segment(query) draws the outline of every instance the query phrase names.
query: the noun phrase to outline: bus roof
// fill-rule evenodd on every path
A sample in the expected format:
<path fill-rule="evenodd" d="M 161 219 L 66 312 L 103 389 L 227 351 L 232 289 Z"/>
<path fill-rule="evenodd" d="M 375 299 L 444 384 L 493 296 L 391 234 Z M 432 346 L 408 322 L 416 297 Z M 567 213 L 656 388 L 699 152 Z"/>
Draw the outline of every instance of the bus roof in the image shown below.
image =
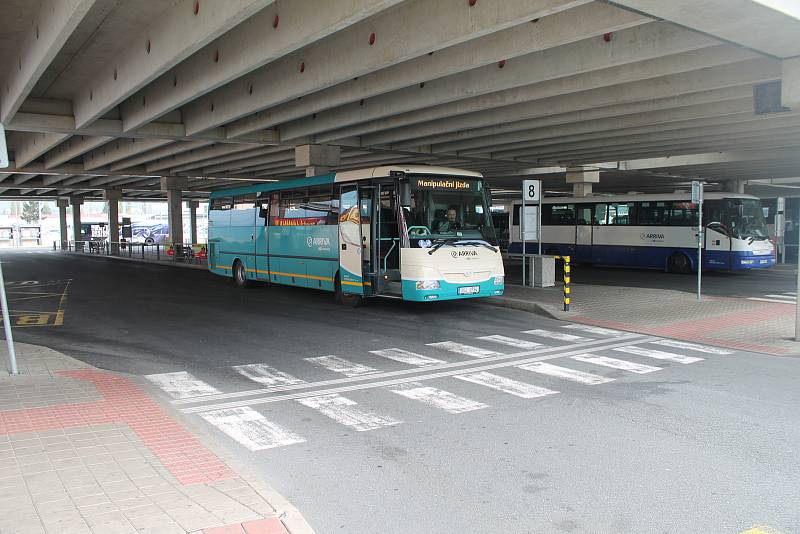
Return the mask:
<path fill-rule="evenodd" d="M 544 198 L 543 202 L 548 204 L 569 203 L 597 203 L 620 202 L 653 201 L 684 200 L 691 200 L 691 192 L 687 191 L 661 194 L 637 194 L 615 195 L 596 195 L 584 197 L 565 196 L 549 197 Z M 758 199 L 758 197 L 751 195 L 735 193 L 717 192 L 704 192 L 704 200 L 711 200 L 729 198 Z M 514 204 L 521 203 L 521 200 L 514 200 Z"/>
<path fill-rule="evenodd" d="M 344 182 L 389 176 L 394 172 L 401 172 L 409 174 L 420 174 L 482 178 L 482 173 L 453 168 L 422 165 L 414 165 L 402 166 L 396 165 L 394 166 L 382 166 L 327 174 L 311 177 L 275 182 L 266 182 L 214 191 L 210 195 L 211 199 L 227 196 L 295 188 L 307 186 L 322 185 L 337 182 Z"/>

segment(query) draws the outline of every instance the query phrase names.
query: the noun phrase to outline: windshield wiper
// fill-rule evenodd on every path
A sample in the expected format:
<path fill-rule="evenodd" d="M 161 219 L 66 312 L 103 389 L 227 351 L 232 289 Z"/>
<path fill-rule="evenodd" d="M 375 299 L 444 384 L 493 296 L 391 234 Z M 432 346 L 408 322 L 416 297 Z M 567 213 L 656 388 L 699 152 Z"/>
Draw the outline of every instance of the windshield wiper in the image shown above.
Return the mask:
<path fill-rule="evenodd" d="M 458 243 L 454 244 L 457 246 L 480 245 L 494 252 L 498 251 L 493 247 L 484 241 L 479 240 L 469 241 L 463 241 L 463 240 Z"/>
<path fill-rule="evenodd" d="M 458 238 L 445 238 L 447 239 L 442 239 L 428 251 L 428 254 L 431 255 L 435 252 L 440 248 L 446 244 L 456 242 L 461 240 Z"/>

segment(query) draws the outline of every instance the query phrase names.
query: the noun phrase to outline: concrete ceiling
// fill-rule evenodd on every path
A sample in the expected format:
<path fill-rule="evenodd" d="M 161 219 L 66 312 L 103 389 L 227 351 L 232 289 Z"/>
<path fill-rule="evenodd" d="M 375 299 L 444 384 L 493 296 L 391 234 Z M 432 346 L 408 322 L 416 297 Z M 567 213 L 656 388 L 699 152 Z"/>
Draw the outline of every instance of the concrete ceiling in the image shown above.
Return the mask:
<path fill-rule="evenodd" d="M 318 0 L 171 0 L 5 0 L 0 5 L 0 119 L 6 127 L 13 165 L 0 174 L 1 196 L 101 196 L 104 188 L 121 188 L 128 197 L 160 197 L 160 176 L 189 176 L 187 197 L 205 197 L 211 190 L 253 180 L 287 179 L 305 174 L 295 166 L 294 146 L 311 143 L 341 146 L 340 170 L 389 163 L 428 163 L 482 171 L 496 188 L 515 189 L 524 175 L 541 174 L 550 190 L 567 191 L 563 170 L 569 167 L 601 168 L 600 191 L 670 191 L 699 176 L 721 187 L 729 180 L 750 180 L 754 191 L 789 190 L 800 172 L 800 21 L 795 13 L 778 10 L 775 0 L 613 0 L 327 0 L 322 10 Z M 754 86 L 773 82 L 776 99 L 771 113 L 754 113 Z"/>

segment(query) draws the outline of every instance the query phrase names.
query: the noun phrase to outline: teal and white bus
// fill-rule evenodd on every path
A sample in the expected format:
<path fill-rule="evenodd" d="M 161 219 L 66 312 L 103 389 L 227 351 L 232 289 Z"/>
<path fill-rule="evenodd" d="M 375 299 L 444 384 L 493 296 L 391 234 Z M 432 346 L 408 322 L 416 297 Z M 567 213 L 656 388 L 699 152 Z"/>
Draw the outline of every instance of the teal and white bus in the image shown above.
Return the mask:
<path fill-rule="evenodd" d="M 504 269 L 491 218 L 489 191 L 479 173 L 455 169 L 424 166 L 384 166 L 359 170 L 333 173 L 288 181 L 258 184 L 212 192 L 210 199 L 209 216 L 208 266 L 211 272 L 232 278 L 239 287 L 258 281 L 320 289 L 334 292 L 341 302 L 353 305 L 368 297 L 387 297 L 415 301 L 430 301 L 502 295 L 504 290 Z"/>

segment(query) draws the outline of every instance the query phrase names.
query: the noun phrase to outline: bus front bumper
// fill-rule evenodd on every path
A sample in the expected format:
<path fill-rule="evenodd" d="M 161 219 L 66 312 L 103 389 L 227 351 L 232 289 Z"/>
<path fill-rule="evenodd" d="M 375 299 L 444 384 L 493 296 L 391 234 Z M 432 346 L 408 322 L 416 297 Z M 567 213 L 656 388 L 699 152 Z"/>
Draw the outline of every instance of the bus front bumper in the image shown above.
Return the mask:
<path fill-rule="evenodd" d="M 495 284 L 495 278 L 494 277 L 482 282 L 455 284 L 446 282 L 445 280 L 438 280 L 440 286 L 435 289 L 417 289 L 417 280 L 402 280 L 403 300 L 423 302 L 446 300 L 452 300 L 503 295 L 504 289 L 504 283 Z"/>

